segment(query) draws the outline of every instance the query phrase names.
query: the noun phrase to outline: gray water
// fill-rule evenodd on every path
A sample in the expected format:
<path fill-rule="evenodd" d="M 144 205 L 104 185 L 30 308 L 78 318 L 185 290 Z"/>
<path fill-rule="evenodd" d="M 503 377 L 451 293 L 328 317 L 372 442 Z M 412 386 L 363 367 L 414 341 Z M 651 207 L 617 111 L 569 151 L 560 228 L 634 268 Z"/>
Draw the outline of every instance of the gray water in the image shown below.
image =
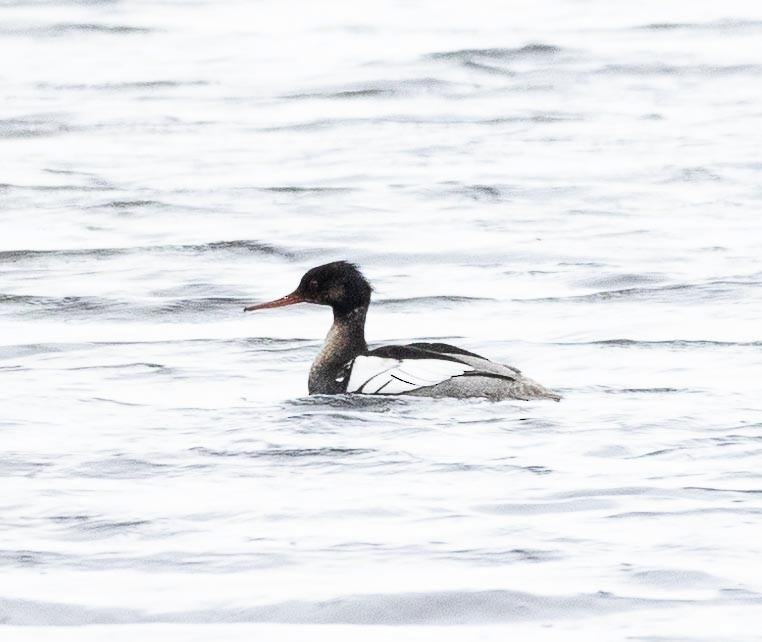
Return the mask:
<path fill-rule="evenodd" d="M 739 2 L 404 2 L 17 2 L 0 2 L 0 619 L 2 640 L 455 640 L 555 639 L 760 640 L 762 525 L 762 264 L 762 5 Z M 290 293 L 306 268 L 336 259 L 355 260 L 376 287 L 366 333 L 372 343 L 441 339 L 510 364 L 565 396 L 561 404 L 383 398 L 308 398 L 308 368 L 330 324 L 330 310 L 303 306 L 243 315 L 241 307 Z"/>

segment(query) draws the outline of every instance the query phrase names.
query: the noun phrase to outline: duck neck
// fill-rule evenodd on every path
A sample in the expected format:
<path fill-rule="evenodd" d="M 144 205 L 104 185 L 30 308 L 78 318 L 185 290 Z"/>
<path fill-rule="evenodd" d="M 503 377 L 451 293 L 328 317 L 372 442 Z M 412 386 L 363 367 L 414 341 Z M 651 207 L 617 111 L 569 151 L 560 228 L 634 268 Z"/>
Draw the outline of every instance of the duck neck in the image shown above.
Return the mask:
<path fill-rule="evenodd" d="M 344 392 L 346 385 L 344 367 L 347 363 L 359 355 L 367 351 L 367 345 L 365 340 L 364 329 L 367 310 L 367 306 L 360 306 L 347 311 L 339 311 L 334 308 L 334 320 L 322 348 L 312 364 L 309 379 L 309 394 L 335 394 Z"/>

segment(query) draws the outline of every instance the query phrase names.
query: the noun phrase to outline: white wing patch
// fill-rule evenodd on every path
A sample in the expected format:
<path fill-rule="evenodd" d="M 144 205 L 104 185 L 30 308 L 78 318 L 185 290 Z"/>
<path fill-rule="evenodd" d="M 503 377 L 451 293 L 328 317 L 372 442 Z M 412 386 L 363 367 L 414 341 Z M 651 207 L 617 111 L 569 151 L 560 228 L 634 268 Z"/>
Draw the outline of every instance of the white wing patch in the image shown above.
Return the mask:
<path fill-rule="evenodd" d="M 367 394 L 400 394 L 424 387 L 435 385 L 475 369 L 467 364 L 443 359 L 397 359 L 369 356 L 359 356 L 354 360 L 350 377 L 346 391 Z"/>

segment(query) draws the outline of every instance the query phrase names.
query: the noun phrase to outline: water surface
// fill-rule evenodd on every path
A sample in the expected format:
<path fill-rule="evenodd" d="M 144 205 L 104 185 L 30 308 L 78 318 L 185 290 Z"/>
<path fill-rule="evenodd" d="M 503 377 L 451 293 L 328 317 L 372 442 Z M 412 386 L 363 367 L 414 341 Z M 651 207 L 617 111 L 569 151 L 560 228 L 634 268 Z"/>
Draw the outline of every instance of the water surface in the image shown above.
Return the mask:
<path fill-rule="evenodd" d="M 747 3 L 575 2 L 501 3 L 197 2 L 16 2 L 0 4 L 3 103 L 0 112 L 0 480 L 0 620 L 3 640 L 266 639 L 523 639 L 757 640 L 762 600 L 759 566 L 762 518 L 762 367 L 761 76 L 762 10 Z M 306 373 L 331 320 L 329 311 L 305 306 L 244 316 L 241 308 L 292 291 L 305 269 L 337 258 L 356 261 L 376 286 L 367 331 L 370 342 L 444 340 L 515 366 L 566 396 L 562 404 L 410 399 L 308 398 Z"/>

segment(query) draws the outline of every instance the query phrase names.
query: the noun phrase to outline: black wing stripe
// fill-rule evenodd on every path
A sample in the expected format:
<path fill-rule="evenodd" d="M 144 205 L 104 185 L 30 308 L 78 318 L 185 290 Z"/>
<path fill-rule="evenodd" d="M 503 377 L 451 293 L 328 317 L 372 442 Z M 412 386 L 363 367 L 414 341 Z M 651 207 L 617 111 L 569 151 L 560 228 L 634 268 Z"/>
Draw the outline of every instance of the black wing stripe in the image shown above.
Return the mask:
<path fill-rule="evenodd" d="M 393 374 L 390 376 L 394 379 L 412 386 L 416 386 L 418 385 L 400 378 Z"/>
<path fill-rule="evenodd" d="M 381 392 L 381 390 L 382 390 L 391 383 L 391 381 L 387 381 L 379 388 L 375 391 L 375 394 L 377 394 Z"/>
<path fill-rule="evenodd" d="M 460 376 L 475 376 L 508 380 L 509 381 L 516 381 L 516 377 L 505 374 L 496 373 L 477 370 L 465 372 Z"/>
<path fill-rule="evenodd" d="M 397 366 L 395 365 L 373 375 L 368 379 L 357 389 L 356 393 L 363 393 L 364 389 L 372 380 L 389 371 L 393 369 Z"/>

